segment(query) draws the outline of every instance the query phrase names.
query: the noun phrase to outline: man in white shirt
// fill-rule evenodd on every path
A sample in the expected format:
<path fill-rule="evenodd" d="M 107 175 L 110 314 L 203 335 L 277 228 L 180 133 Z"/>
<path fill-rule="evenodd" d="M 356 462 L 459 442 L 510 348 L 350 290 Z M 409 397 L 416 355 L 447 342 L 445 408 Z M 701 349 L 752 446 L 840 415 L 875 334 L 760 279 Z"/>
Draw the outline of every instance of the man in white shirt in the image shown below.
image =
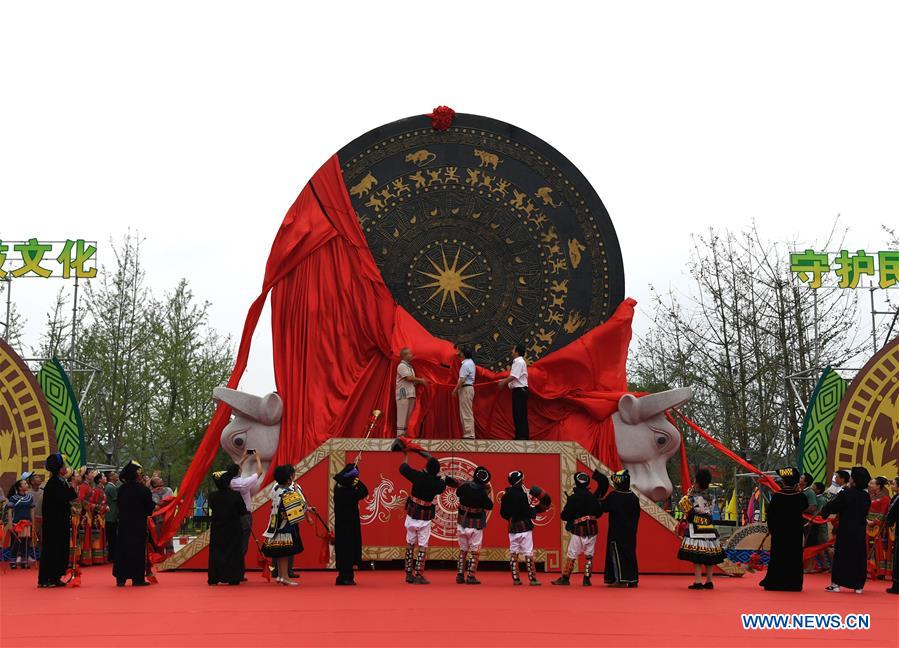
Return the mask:
<path fill-rule="evenodd" d="M 528 398 L 528 375 L 527 364 L 524 358 L 525 348 L 523 344 L 517 344 L 512 352 L 513 358 L 509 376 L 499 381 L 500 387 L 507 386 L 511 390 L 512 402 L 512 411 L 516 440 L 528 440 L 529 436 L 527 402 Z"/>
<path fill-rule="evenodd" d="M 396 378 L 396 437 L 407 436 L 407 420 L 411 415 L 416 403 L 416 385 L 426 385 L 426 380 L 416 377 L 411 362 L 414 356 L 412 352 L 407 346 L 400 350 L 401 360 L 397 367 Z"/>
<path fill-rule="evenodd" d="M 261 460 L 255 449 L 246 449 L 239 464 L 231 464 L 227 470 L 234 475 L 231 480 L 230 487 L 241 495 L 248 512 L 241 517 L 242 551 L 245 556 L 247 550 L 252 528 L 252 498 L 254 491 L 258 489 L 263 473 Z M 243 465 L 251 456 L 255 457 L 256 471 L 248 476 L 242 476 Z"/>
<path fill-rule="evenodd" d="M 472 358 L 472 351 L 470 347 L 464 346 L 457 349 L 457 355 L 462 361 L 458 381 L 452 393 L 458 397 L 460 417 L 463 430 L 463 439 L 475 439 L 475 431 L 473 409 L 474 386 L 476 371 L 476 366 Z"/>

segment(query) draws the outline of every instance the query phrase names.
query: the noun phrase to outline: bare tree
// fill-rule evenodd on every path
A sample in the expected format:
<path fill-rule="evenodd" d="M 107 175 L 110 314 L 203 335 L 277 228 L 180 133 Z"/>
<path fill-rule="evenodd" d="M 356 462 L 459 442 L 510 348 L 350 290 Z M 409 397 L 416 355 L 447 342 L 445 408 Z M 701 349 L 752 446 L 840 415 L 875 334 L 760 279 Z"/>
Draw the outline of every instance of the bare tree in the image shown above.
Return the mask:
<path fill-rule="evenodd" d="M 790 375 L 801 374 L 816 378 L 823 366 L 840 364 L 857 354 L 861 346 L 854 337 L 857 326 L 857 299 L 852 291 L 814 291 L 796 281 L 790 273 L 789 253 L 799 247 L 766 240 L 754 227 L 742 232 L 711 230 L 694 238 L 693 254 L 687 268 L 692 287 L 683 293 L 653 291 L 649 331 L 638 339 L 628 370 L 635 388 L 693 387 L 697 394 L 686 409 L 697 421 L 735 451 L 742 452 L 760 467 L 771 467 L 796 454 L 804 412 L 815 380 L 804 381 L 796 392 L 790 383 Z M 717 463 L 732 475 L 733 467 L 712 454 L 707 445 L 688 433 L 685 437 L 689 455 L 695 460 Z"/>

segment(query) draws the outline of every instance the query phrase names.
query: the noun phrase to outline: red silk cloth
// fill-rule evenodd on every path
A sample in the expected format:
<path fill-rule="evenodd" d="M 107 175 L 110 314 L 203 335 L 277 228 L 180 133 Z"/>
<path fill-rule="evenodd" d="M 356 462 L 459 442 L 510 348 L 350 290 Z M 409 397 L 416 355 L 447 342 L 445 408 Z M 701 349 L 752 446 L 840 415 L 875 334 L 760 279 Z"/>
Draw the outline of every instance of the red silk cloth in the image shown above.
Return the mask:
<path fill-rule="evenodd" d="M 271 291 L 274 371 L 278 391 L 284 405 L 279 446 L 271 466 L 299 461 L 331 437 L 354 437 L 363 435 L 373 408 L 387 413 L 373 433 L 374 437 L 393 437 L 395 373 L 400 348 L 412 348 L 416 374 L 429 382 L 427 386 L 417 388 L 417 404 L 407 425 L 410 436 L 425 438 L 461 438 L 457 401 L 451 394 L 460 367 L 451 342 L 433 337 L 392 297 L 371 254 L 344 185 L 336 154 L 317 171 L 288 211 L 272 245 L 261 292 L 249 309 L 228 388 L 236 388 L 246 367 L 251 340 L 267 295 Z M 533 440 L 575 440 L 614 470 L 621 469 L 610 416 L 626 388 L 625 366 L 635 302 L 625 298 L 610 319 L 563 348 L 540 359 L 529 368 L 529 423 Z M 175 502 L 165 510 L 166 522 L 162 540 L 172 536 L 192 509 L 194 493 L 208 472 L 219 446 L 221 432 L 229 419 L 230 407 L 219 404 L 182 482 Z M 510 392 L 495 383 L 501 375 L 479 368 L 475 388 L 474 411 L 478 438 L 513 439 Z"/>

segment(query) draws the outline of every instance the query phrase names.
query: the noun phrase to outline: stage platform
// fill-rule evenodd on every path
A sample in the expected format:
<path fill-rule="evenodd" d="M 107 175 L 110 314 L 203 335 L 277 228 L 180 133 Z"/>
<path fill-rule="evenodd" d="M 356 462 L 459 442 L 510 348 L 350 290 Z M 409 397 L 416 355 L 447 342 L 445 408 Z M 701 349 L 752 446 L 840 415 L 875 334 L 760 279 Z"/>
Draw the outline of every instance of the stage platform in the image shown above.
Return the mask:
<path fill-rule="evenodd" d="M 333 586 L 334 572 L 302 572 L 299 587 L 289 588 L 265 582 L 256 572 L 241 587 L 207 586 L 203 572 L 178 571 L 159 574 L 159 584 L 145 588 L 116 588 L 109 567 L 86 568 L 82 587 L 48 590 L 36 589 L 36 571 L 0 573 L 0 644 L 6 648 L 77 644 L 87 646 L 192 646 L 422 646 L 678 646 L 811 645 L 896 646 L 899 639 L 899 597 L 884 594 L 885 582 L 872 583 L 864 594 L 824 592 L 827 576 L 808 576 L 804 593 L 767 593 L 758 588 L 759 574 L 717 579 L 715 591 L 688 591 L 689 576 L 642 576 L 638 590 L 606 589 L 598 577 L 593 588 L 550 586 L 551 574 L 540 574 L 543 587 L 512 587 L 508 573 L 485 572 L 482 586 L 456 586 L 453 571 L 430 571 L 431 586 L 406 586 L 399 571 L 362 572 L 355 588 Z M 748 612 L 871 613 L 871 629 L 852 631 L 743 631 L 739 614 Z"/>

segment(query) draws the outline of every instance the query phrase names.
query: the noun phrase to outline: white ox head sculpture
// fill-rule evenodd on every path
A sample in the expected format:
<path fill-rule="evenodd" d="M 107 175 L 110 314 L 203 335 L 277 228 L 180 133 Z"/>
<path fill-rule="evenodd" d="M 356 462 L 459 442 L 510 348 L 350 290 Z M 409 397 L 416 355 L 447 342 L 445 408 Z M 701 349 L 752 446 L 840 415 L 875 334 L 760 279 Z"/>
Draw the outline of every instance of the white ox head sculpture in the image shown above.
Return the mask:
<path fill-rule="evenodd" d="M 670 496 L 672 489 L 666 466 L 667 461 L 678 449 L 682 440 L 679 431 L 665 417 L 666 410 L 683 404 L 692 398 L 693 393 L 691 388 L 680 388 L 638 397 L 628 394 L 623 395 L 619 400 L 618 410 L 612 416 L 618 453 L 623 465 L 630 473 L 632 486 L 654 501 L 661 501 Z"/>
<path fill-rule="evenodd" d="M 246 449 L 255 449 L 261 461 L 263 470 L 267 471 L 278 447 L 283 407 L 280 397 L 274 392 L 261 397 L 224 387 L 216 387 L 213 391 L 214 400 L 228 405 L 232 408 L 233 416 L 228 425 L 223 429 L 220 442 L 223 449 L 235 462 L 240 462 Z M 242 468 L 243 477 L 255 473 L 255 460 L 245 461 Z"/>

